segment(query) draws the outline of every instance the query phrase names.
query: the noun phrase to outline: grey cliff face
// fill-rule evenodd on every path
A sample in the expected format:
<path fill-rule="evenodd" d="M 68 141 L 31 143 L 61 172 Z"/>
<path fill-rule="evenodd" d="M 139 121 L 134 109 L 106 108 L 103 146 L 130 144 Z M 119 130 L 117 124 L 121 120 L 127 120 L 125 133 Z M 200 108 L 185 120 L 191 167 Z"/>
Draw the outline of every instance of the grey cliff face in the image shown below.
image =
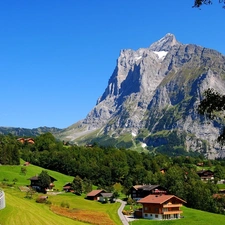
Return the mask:
<path fill-rule="evenodd" d="M 210 158 L 223 155 L 224 151 L 219 148 L 215 140 L 219 133 L 221 128 L 219 124 L 213 123 L 206 123 L 203 118 L 198 115 L 196 111 L 197 106 L 202 98 L 203 92 L 209 87 L 214 88 L 223 94 L 225 90 L 225 57 L 216 51 L 195 45 L 187 45 L 179 43 L 173 34 L 169 34 L 152 44 L 149 48 L 141 48 L 136 51 L 130 49 L 121 51 L 114 71 L 103 94 L 98 100 L 96 105 L 84 120 L 80 121 L 66 130 L 64 136 L 73 141 L 85 139 L 85 135 L 93 133 L 95 137 L 100 137 L 104 135 L 109 137 L 118 138 L 123 134 L 127 133 L 132 134 L 131 139 L 135 139 L 136 135 L 140 134 L 141 130 L 146 130 L 146 137 L 142 137 L 142 148 L 148 145 L 148 137 L 162 131 L 176 131 L 181 134 L 185 133 L 185 138 L 184 145 L 187 151 L 197 151 L 202 152 L 203 146 L 206 155 Z"/>

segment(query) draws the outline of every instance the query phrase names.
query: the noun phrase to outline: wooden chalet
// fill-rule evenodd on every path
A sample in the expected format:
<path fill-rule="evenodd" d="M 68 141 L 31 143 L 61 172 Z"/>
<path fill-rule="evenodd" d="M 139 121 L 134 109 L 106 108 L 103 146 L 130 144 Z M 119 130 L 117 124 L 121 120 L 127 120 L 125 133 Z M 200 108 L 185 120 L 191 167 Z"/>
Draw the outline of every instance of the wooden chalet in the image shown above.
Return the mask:
<path fill-rule="evenodd" d="M 179 198 L 174 195 L 149 195 L 136 202 L 142 204 L 142 206 L 143 206 L 141 210 L 137 211 L 135 211 L 135 215 L 138 216 L 138 215 L 145 219 L 160 220 L 177 219 L 181 218 L 181 214 L 183 213 L 180 209 L 181 206 L 185 203 L 187 203 L 185 201 Z"/>
<path fill-rule="evenodd" d="M 72 183 L 67 183 L 63 186 L 63 190 L 66 192 L 74 192 L 73 188 L 72 187 Z"/>
<path fill-rule="evenodd" d="M 50 191 L 54 189 L 52 188 L 56 185 L 54 185 L 54 181 L 58 181 L 56 179 L 50 176 L 49 176 L 51 180 L 51 182 L 49 186 L 46 190 L 42 190 L 44 189 L 41 187 L 40 188 L 39 182 L 38 175 L 32 177 L 27 179 L 30 180 L 30 185 L 34 190 L 39 191 Z"/>
<path fill-rule="evenodd" d="M 29 166 L 31 164 L 28 162 L 24 162 L 23 166 Z"/>
<path fill-rule="evenodd" d="M 154 185 L 148 184 L 150 185 L 136 185 L 132 187 L 130 191 L 131 195 L 131 198 L 135 200 L 138 200 L 147 196 L 151 194 L 167 194 L 167 190 L 159 185 Z"/>
<path fill-rule="evenodd" d="M 101 194 L 106 192 L 103 190 L 93 190 L 87 194 L 86 199 L 93 200 L 98 200 L 96 201 L 100 200 L 100 198 L 102 195 Z"/>
<path fill-rule="evenodd" d="M 22 143 L 22 144 L 27 143 L 31 144 L 35 144 L 35 142 L 33 138 L 19 138 L 16 140 Z"/>
<path fill-rule="evenodd" d="M 210 170 L 199 170 L 201 171 L 197 171 L 197 173 L 202 181 L 210 181 L 214 180 L 214 172 Z"/>

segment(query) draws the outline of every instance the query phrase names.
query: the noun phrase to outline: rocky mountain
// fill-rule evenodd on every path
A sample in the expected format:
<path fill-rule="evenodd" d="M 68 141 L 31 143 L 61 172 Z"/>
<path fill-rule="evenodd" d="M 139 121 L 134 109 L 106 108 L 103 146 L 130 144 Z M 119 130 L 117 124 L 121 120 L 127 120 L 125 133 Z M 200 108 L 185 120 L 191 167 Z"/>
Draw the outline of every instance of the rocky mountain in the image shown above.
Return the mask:
<path fill-rule="evenodd" d="M 114 145 L 118 147 L 126 147 L 135 149 L 141 151 L 146 150 L 155 152 L 170 153 L 171 155 L 194 152 L 204 153 L 208 158 L 225 157 L 225 150 L 215 141 L 221 130 L 221 121 L 209 121 L 205 118 L 197 113 L 196 109 L 200 101 L 203 97 L 203 91 L 210 87 L 215 89 L 221 93 L 225 93 L 225 56 L 214 50 L 205 48 L 194 44 L 183 44 L 177 41 L 173 34 L 167 34 L 162 38 L 153 44 L 148 48 L 141 48 L 135 51 L 130 49 L 121 51 L 114 71 L 109 80 L 108 85 L 101 97 L 97 100 L 97 104 L 88 114 L 85 119 L 74 124 L 61 132 L 59 138 L 81 144 L 95 142 L 105 145 Z"/>

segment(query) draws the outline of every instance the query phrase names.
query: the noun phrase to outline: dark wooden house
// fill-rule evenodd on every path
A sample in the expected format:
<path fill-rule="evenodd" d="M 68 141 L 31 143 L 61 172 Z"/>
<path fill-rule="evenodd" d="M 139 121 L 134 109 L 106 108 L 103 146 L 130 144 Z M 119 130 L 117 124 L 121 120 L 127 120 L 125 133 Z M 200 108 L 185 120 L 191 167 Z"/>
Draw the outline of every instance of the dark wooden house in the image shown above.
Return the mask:
<path fill-rule="evenodd" d="M 40 186 L 39 181 L 38 175 L 34 176 L 30 178 L 27 179 L 30 180 L 30 188 L 31 186 L 34 190 L 42 192 L 42 191 L 46 192 L 45 191 L 49 191 L 53 190 L 53 189 L 55 185 L 54 186 L 54 181 L 58 181 L 56 179 L 51 176 L 49 176 L 51 180 L 51 183 L 49 184 L 49 188 L 48 186 L 44 191 L 43 188 Z"/>
<path fill-rule="evenodd" d="M 73 188 L 72 187 L 72 183 L 68 182 L 70 183 L 66 183 L 63 187 L 63 190 L 66 192 L 74 192 Z"/>
<path fill-rule="evenodd" d="M 147 196 L 151 194 L 167 194 L 167 190 L 161 186 L 159 185 L 154 185 L 148 184 L 150 185 L 136 185 L 132 187 L 130 191 L 131 195 L 131 198 L 135 200 L 138 200 Z"/>
<path fill-rule="evenodd" d="M 214 172 L 210 170 L 199 170 L 201 171 L 197 171 L 197 173 L 203 182 L 204 181 L 209 181 L 212 180 L 210 181 L 214 180 Z"/>

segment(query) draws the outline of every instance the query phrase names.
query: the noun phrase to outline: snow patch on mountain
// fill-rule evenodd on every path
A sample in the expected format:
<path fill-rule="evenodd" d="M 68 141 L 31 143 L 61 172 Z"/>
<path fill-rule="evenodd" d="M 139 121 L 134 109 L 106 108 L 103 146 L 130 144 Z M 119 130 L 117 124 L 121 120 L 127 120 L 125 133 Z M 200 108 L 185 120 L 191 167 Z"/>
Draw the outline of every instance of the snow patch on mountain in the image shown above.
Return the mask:
<path fill-rule="evenodd" d="M 137 61 L 143 57 L 141 56 L 139 56 L 133 59 L 136 61 Z"/>
<path fill-rule="evenodd" d="M 164 59 L 168 52 L 166 51 L 153 51 L 158 57 L 160 59 Z"/>

